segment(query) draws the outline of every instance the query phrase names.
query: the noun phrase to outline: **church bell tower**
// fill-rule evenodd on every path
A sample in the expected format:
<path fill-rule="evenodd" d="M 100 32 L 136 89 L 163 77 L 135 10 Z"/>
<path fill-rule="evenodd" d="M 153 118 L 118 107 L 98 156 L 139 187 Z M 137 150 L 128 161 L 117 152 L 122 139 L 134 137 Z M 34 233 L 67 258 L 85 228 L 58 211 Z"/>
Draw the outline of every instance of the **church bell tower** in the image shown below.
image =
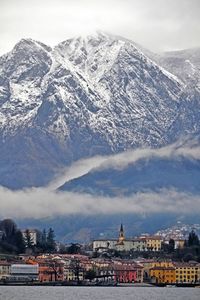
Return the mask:
<path fill-rule="evenodd" d="M 123 242 L 125 239 L 124 231 L 123 226 L 121 223 L 120 229 L 118 242 L 120 243 L 124 243 Z"/>

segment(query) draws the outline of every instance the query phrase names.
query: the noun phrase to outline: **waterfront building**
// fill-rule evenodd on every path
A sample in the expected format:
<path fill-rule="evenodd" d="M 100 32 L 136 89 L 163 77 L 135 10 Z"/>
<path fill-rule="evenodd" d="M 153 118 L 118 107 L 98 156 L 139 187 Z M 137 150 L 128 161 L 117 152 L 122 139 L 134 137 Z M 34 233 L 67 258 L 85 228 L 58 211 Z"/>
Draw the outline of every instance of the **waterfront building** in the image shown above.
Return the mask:
<path fill-rule="evenodd" d="M 187 262 L 181 263 L 177 262 L 173 264 L 175 265 L 174 266 L 176 271 L 176 283 L 195 283 L 199 281 L 199 264 L 195 263 L 185 263 Z"/>
<path fill-rule="evenodd" d="M 106 268 L 110 266 L 112 262 L 111 259 L 99 258 L 92 258 L 91 260 L 92 264 L 92 268 L 96 269 L 101 268 Z"/>
<path fill-rule="evenodd" d="M 174 267 L 174 265 L 172 261 L 154 261 L 151 263 L 152 267 L 161 267 L 165 268 L 170 267 Z"/>
<path fill-rule="evenodd" d="M 148 281 L 152 279 L 152 272 L 150 272 L 151 269 L 156 267 L 163 268 L 174 267 L 173 263 L 170 261 L 157 261 L 150 259 L 141 259 L 143 260 L 139 261 L 140 265 L 142 265 L 144 269 L 144 271 L 143 269 L 144 274 L 143 276 L 145 281 Z"/>
<path fill-rule="evenodd" d="M 65 268 L 64 275 L 64 280 L 71 281 L 82 281 L 84 278 L 84 274 L 85 272 L 83 268 L 82 267 L 78 267 L 71 265 L 69 265 L 69 266 Z"/>
<path fill-rule="evenodd" d="M 115 279 L 115 272 L 112 265 L 110 265 L 106 267 L 100 267 L 102 268 L 95 269 L 96 275 L 96 279 L 97 277 L 98 281 L 102 281 L 107 282 L 116 280 Z"/>
<path fill-rule="evenodd" d="M 10 273 L 10 270 L 11 264 L 6 261 L 0 261 L 0 280 L 2 279 L 6 279 Z"/>
<path fill-rule="evenodd" d="M 47 258 L 37 258 L 33 260 L 28 260 L 27 263 L 34 265 L 38 264 L 39 274 L 38 274 L 40 283 L 41 282 L 59 281 L 63 281 L 64 279 L 64 266 L 62 262 L 58 260 L 49 257 Z"/>
<path fill-rule="evenodd" d="M 116 282 L 123 283 L 132 283 L 137 281 L 137 272 L 134 266 L 125 264 L 114 264 L 113 269 L 114 267 L 114 279 Z"/>
<path fill-rule="evenodd" d="M 198 268 L 197 273 L 197 282 L 200 283 L 200 263 L 199 263 L 195 266 Z"/>
<path fill-rule="evenodd" d="M 175 267 L 169 266 L 155 266 L 151 268 L 150 269 L 150 279 L 152 283 L 163 284 L 174 284 L 176 281 Z"/>
<path fill-rule="evenodd" d="M 128 282 L 126 283 L 137 282 L 139 283 L 143 282 L 143 266 L 139 264 L 132 260 L 113 260 L 113 266 L 115 281 L 120 282 Z"/>
<path fill-rule="evenodd" d="M 149 281 L 150 275 L 149 276 L 150 272 L 150 268 L 154 267 L 153 266 L 153 264 L 154 260 L 152 259 L 145 259 L 144 258 L 140 259 L 139 261 L 137 261 L 142 267 L 143 265 L 143 280 L 145 281 Z"/>
<path fill-rule="evenodd" d="M 23 281 L 21 282 L 28 281 L 36 281 L 38 280 L 39 272 L 38 264 L 31 265 L 29 264 L 11 264 L 10 270 L 10 274 L 9 279 L 13 281 Z"/>

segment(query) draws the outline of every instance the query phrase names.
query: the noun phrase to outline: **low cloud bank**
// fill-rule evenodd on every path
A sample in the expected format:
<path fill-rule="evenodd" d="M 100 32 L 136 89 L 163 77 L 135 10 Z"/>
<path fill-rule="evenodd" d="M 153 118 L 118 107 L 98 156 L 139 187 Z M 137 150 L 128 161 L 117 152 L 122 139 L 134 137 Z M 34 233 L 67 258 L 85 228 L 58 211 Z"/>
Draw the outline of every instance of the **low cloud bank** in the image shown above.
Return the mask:
<path fill-rule="evenodd" d="M 100 214 L 135 213 L 143 214 L 146 213 L 158 213 L 162 212 L 167 213 L 196 214 L 200 213 L 200 195 L 196 195 L 179 192 L 173 189 L 163 189 L 157 192 L 148 191 L 144 192 L 140 192 L 128 197 L 108 197 L 96 196 L 84 193 L 62 192 L 56 192 L 55 189 L 65 182 L 83 175 L 95 168 L 106 168 L 110 167 L 117 168 L 124 168 L 130 163 L 136 162 L 140 159 L 145 158 L 157 157 L 164 158 L 176 158 L 183 156 L 192 159 L 200 159 L 200 147 L 194 143 L 189 145 L 180 144 L 176 144 L 158 149 L 143 149 L 125 152 L 120 154 L 109 156 L 100 156 L 78 161 L 64 171 L 62 176 L 48 186 L 43 188 L 35 188 L 18 191 L 12 191 L 6 188 L 0 187 L 0 218 L 10 217 L 11 218 L 37 218 L 61 216 L 71 214 L 87 214 L 91 215 Z"/>
<path fill-rule="evenodd" d="M 1 204 L 0 217 L 21 218 L 38 218 L 67 215 L 72 214 L 82 214 L 86 215 L 128 213 L 137 213 L 141 214 L 148 213 L 158 213 L 162 212 L 169 213 L 182 213 L 187 214 L 200 213 L 200 197 L 191 194 L 181 193 L 174 190 L 161 190 L 158 192 L 143 192 L 135 194 L 129 197 L 109 197 L 95 196 L 88 194 L 83 194 L 68 192 L 61 192 L 57 193 L 43 189 L 34 189 L 14 192 L 0 187 L 0 194 Z"/>

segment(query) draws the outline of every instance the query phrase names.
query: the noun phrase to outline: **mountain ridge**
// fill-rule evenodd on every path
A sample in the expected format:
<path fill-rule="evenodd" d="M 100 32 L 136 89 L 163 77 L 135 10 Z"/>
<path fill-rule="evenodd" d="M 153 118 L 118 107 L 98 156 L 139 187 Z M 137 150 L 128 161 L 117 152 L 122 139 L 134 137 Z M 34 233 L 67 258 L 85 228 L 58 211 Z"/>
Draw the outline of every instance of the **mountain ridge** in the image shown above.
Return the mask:
<path fill-rule="evenodd" d="M 133 42 L 101 33 L 84 39 L 80 38 L 67 40 L 52 48 L 40 42 L 29 39 L 23 39 L 15 46 L 13 50 L 0 58 L 0 146 L 1 152 L 0 167 L 0 184 L 10 188 L 19 188 L 46 185 L 62 168 L 79 159 L 97 155 L 102 155 L 121 152 L 128 149 L 148 146 L 154 148 L 169 144 L 177 140 L 183 134 L 199 134 L 199 125 L 198 111 L 200 103 L 198 90 L 194 93 L 187 93 L 185 84 L 175 76 L 164 69 L 138 49 Z"/>

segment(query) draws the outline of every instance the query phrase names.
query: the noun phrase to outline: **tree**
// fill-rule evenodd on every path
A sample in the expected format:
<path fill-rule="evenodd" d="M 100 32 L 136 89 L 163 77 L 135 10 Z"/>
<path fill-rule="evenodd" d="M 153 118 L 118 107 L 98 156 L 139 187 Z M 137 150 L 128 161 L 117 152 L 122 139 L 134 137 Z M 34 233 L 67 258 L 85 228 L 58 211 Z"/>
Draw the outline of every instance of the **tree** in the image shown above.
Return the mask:
<path fill-rule="evenodd" d="M 79 254 L 80 252 L 80 245 L 76 243 L 72 243 L 67 249 L 67 253 L 70 254 Z"/>
<path fill-rule="evenodd" d="M 37 234 L 38 237 L 37 242 L 35 249 L 36 252 L 38 253 L 42 252 L 46 252 L 47 250 L 47 238 L 46 231 L 44 228 L 42 232 L 38 231 Z"/>
<path fill-rule="evenodd" d="M 55 236 L 54 231 L 51 227 L 48 231 L 47 238 L 47 250 L 50 252 L 54 252 L 56 251 L 56 247 Z"/>
<path fill-rule="evenodd" d="M 72 271 L 74 275 L 77 282 L 79 283 L 80 281 L 80 273 L 83 272 L 83 269 L 81 265 L 80 260 L 76 259 L 73 259 L 72 261 L 71 259 L 70 268 Z"/>
<path fill-rule="evenodd" d="M 41 237 L 41 244 L 46 245 L 47 241 L 46 231 L 47 230 L 43 229 Z"/>
<path fill-rule="evenodd" d="M 66 246 L 64 244 L 60 244 L 59 249 L 59 253 L 63 254 L 67 254 L 68 253 L 67 250 Z"/>
<path fill-rule="evenodd" d="M 3 235 L 2 239 L 0 243 L 1 249 L 1 251 L 9 253 L 23 253 L 25 249 L 25 247 L 23 237 L 21 231 L 17 229 L 17 227 L 14 221 L 10 219 L 6 219 L 0 222 L 0 230 L 3 231 Z"/>
<path fill-rule="evenodd" d="M 25 251 L 25 244 L 23 236 L 21 231 L 19 230 L 17 230 L 15 236 L 15 242 L 18 248 L 18 253 L 24 253 Z"/>
<path fill-rule="evenodd" d="M 24 239 L 26 247 L 27 248 L 32 248 L 33 246 L 33 240 L 30 233 L 29 229 L 26 229 L 25 232 Z"/>
<path fill-rule="evenodd" d="M 54 276 L 54 280 L 56 281 L 58 280 L 58 276 L 63 273 L 63 269 L 62 271 L 63 266 L 62 264 L 55 260 L 50 260 L 48 264 L 50 271 L 49 271 L 51 275 L 51 281 L 53 281 L 53 274 Z"/>
<path fill-rule="evenodd" d="M 17 227 L 14 221 L 10 219 L 4 219 L 4 220 L 0 222 L 0 231 L 1 229 L 4 233 L 7 241 L 12 241 L 13 238 L 17 230 Z"/>
<path fill-rule="evenodd" d="M 184 243 L 184 248 L 188 246 L 187 244 L 188 244 L 187 240 L 185 238 Z"/>
<path fill-rule="evenodd" d="M 194 260 L 195 260 L 195 258 L 193 254 L 191 253 L 187 253 L 183 256 L 182 260 L 183 258 L 183 261 L 188 262 Z"/>
<path fill-rule="evenodd" d="M 41 249 L 44 253 L 47 249 L 47 236 L 46 231 L 47 230 L 43 229 L 40 240 L 39 241 L 37 246 L 39 247 L 37 248 L 41 248 Z"/>
<path fill-rule="evenodd" d="M 175 241 L 172 239 L 170 239 L 169 242 L 169 248 L 168 249 L 169 253 L 172 253 L 174 251 L 175 247 Z"/>
<path fill-rule="evenodd" d="M 91 269 L 91 270 L 86 271 L 85 275 L 85 279 L 89 279 L 87 280 L 91 281 L 96 278 L 96 274 L 95 270 Z"/>
<path fill-rule="evenodd" d="M 199 244 L 199 239 L 197 235 L 194 231 L 193 229 L 189 234 L 188 241 L 188 245 L 189 247 L 194 246 L 198 246 Z"/>

